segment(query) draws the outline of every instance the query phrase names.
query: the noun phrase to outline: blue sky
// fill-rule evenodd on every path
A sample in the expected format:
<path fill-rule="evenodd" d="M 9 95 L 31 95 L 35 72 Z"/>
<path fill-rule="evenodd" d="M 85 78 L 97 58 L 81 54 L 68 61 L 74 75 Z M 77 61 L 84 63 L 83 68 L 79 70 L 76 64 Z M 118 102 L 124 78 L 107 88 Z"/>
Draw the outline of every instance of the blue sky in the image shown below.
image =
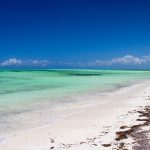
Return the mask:
<path fill-rule="evenodd" d="M 0 67 L 45 67 L 49 68 L 62 67 L 68 68 L 77 67 L 116 68 L 148 68 L 150 63 L 150 17 L 150 0 L 71 0 L 73 1 L 67 0 L 25 0 L 6 0 L 0 2 Z M 113 60 L 123 60 L 113 63 L 109 63 Z M 137 58 L 142 61 L 137 62 Z M 123 61 L 124 58 L 128 60 Z M 95 65 L 88 65 L 93 64 Z"/>

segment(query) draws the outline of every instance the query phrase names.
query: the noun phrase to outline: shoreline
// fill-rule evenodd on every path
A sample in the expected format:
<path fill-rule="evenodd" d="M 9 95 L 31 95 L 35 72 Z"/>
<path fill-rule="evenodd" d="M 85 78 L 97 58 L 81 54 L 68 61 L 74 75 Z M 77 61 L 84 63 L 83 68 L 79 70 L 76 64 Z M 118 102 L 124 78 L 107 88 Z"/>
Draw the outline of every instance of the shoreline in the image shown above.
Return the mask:
<path fill-rule="evenodd" d="M 148 101 L 145 102 L 145 96 L 150 96 L 150 91 L 149 80 L 142 83 L 134 84 L 128 87 L 125 87 L 113 92 L 109 93 L 105 98 L 108 100 L 107 103 L 101 104 L 97 106 L 90 106 L 86 108 L 80 112 L 67 117 L 51 125 L 37 129 L 25 132 L 10 139 L 5 144 L 0 144 L 0 148 L 4 150 L 26 150 L 24 149 L 33 150 L 46 150 L 53 149 L 60 150 L 67 149 L 71 150 L 80 149 L 92 150 L 99 149 L 110 149 L 110 147 L 106 144 L 111 142 L 110 141 L 114 139 L 115 133 L 121 124 L 122 120 L 127 120 L 128 124 L 137 117 L 137 114 L 129 117 L 126 116 L 127 113 L 136 109 L 140 106 L 147 106 Z M 102 135 L 104 131 L 105 132 L 103 136 L 100 136 L 100 132 Z M 105 134 L 107 132 L 110 134 Z M 95 139 L 93 142 L 93 138 Z M 111 146 L 112 149 L 112 143 Z"/>
<path fill-rule="evenodd" d="M 102 91 L 102 90 L 97 88 L 97 90 L 87 91 L 86 93 L 82 93 L 82 92 L 76 95 L 72 95 L 72 97 L 70 97 L 70 102 L 65 102 L 65 100 L 53 108 L 49 108 L 49 103 L 47 103 L 46 108 L 42 109 L 33 110 L 23 113 L 16 114 L 15 116 L 10 116 L 17 119 L 18 117 L 22 119 L 22 115 L 25 120 L 15 120 L 21 124 L 19 126 L 15 128 L 14 127 L 15 121 L 14 122 L 9 122 L 9 120 L 13 119 L 11 118 L 7 118 L 6 120 L 2 120 L 2 122 L 8 122 L 10 126 L 12 123 L 12 126 L 10 127 L 10 131 L 7 132 L 7 129 L 3 128 L 2 129 L 1 131 L 5 131 L 4 134 L 1 132 L 0 140 L 0 144 L 5 142 L 10 137 L 12 137 L 17 134 L 22 134 L 22 133 L 46 127 L 51 125 L 55 123 L 73 115 L 79 113 L 85 109 L 91 107 L 93 107 L 97 105 L 102 105 L 105 103 L 107 103 L 107 99 L 105 97 L 108 95 L 116 92 L 123 88 L 129 87 L 141 83 L 141 81 L 136 81 L 133 82 L 129 81 L 131 82 L 121 85 L 116 85 L 116 87 L 112 88 Z M 45 122 L 44 118 L 48 118 L 48 122 Z M 39 123 L 40 124 L 37 123 L 36 125 L 35 122 L 37 119 Z M 32 122 L 29 126 L 27 121 Z M 8 125 L 4 123 L 3 127 L 4 127 Z M 145 82 L 146 78 L 145 80 L 143 79 L 142 81 Z"/>

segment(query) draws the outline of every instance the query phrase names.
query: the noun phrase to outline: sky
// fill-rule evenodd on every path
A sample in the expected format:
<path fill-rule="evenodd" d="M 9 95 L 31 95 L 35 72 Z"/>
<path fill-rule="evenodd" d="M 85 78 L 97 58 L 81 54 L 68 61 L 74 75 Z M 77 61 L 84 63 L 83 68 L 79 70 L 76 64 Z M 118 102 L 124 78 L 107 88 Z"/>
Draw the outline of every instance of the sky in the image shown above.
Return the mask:
<path fill-rule="evenodd" d="M 4 1 L 0 1 L 0 68 L 76 68 L 107 68 L 146 69 L 144 68 L 150 69 L 150 0 L 20 0 L 6 0 Z"/>

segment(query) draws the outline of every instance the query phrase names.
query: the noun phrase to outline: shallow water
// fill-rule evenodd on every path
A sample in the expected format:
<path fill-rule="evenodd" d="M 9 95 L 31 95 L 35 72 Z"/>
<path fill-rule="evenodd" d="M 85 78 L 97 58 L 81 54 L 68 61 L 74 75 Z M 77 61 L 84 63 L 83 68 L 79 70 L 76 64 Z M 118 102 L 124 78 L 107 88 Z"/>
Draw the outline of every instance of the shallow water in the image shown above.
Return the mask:
<path fill-rule="evenodd" d="M 7 134 L 13 133 L 15 131 L 27 130 L 31 128 L 42 126 L 50 123 L 62 117 L 62 113 L 64 109 L 67 113 L 67 107 L 71 105 L 73 107 L 76 102 L 86 100 L 86 99 L 80 97 L 87 94 L 97 92 L 102 93 L 121 87 L 129 85 L 132 83 L 149 78 L 150 76 L 150 71 L 126 71 L 104 70 L 0 70 L 0 133 L 1 137 L 0 138 L 4 138 Z"/>

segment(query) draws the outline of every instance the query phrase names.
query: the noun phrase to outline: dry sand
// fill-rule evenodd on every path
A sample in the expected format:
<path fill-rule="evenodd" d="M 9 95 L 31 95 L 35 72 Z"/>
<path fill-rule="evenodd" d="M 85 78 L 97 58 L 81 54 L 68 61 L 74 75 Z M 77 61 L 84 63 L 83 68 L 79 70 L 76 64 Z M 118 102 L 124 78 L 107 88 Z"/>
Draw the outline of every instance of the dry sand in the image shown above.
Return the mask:
<path fill-rule="evenodd" d="M 144 82 L 125 87 L 118 90 L 110 93 L 104 97 L 104 100 L 107 100 L 107 103 L 101 104 L 96 105 L 98 106 L 89 106 L 84 109 L 80 112 L 67 117 L 51 125 L 24 132 L 20 134 L 17 134 L 4 143 L 0 145 L 0 150 L 51 150 L 49 149 L 58 150 L 62 150 L 66 149 L 71 150 L 97 150 L 128 149 L 128 150 L 137 148 L 138 141 L 138 137 L 134 136 L 138 130 L 145 131 L 145 140 L 149 139 L 149 126 L 144 125 L 137 128 L 132 132 L 130 129 L 135 125 L 146 122 L 143 120 L 137 120 L 139 117 L 139 111 L 144 111 L 145 107 L 150 105 L 150 81 L 144 81 Z M 141 116 L 145 119 L 148 116 Z"/>

